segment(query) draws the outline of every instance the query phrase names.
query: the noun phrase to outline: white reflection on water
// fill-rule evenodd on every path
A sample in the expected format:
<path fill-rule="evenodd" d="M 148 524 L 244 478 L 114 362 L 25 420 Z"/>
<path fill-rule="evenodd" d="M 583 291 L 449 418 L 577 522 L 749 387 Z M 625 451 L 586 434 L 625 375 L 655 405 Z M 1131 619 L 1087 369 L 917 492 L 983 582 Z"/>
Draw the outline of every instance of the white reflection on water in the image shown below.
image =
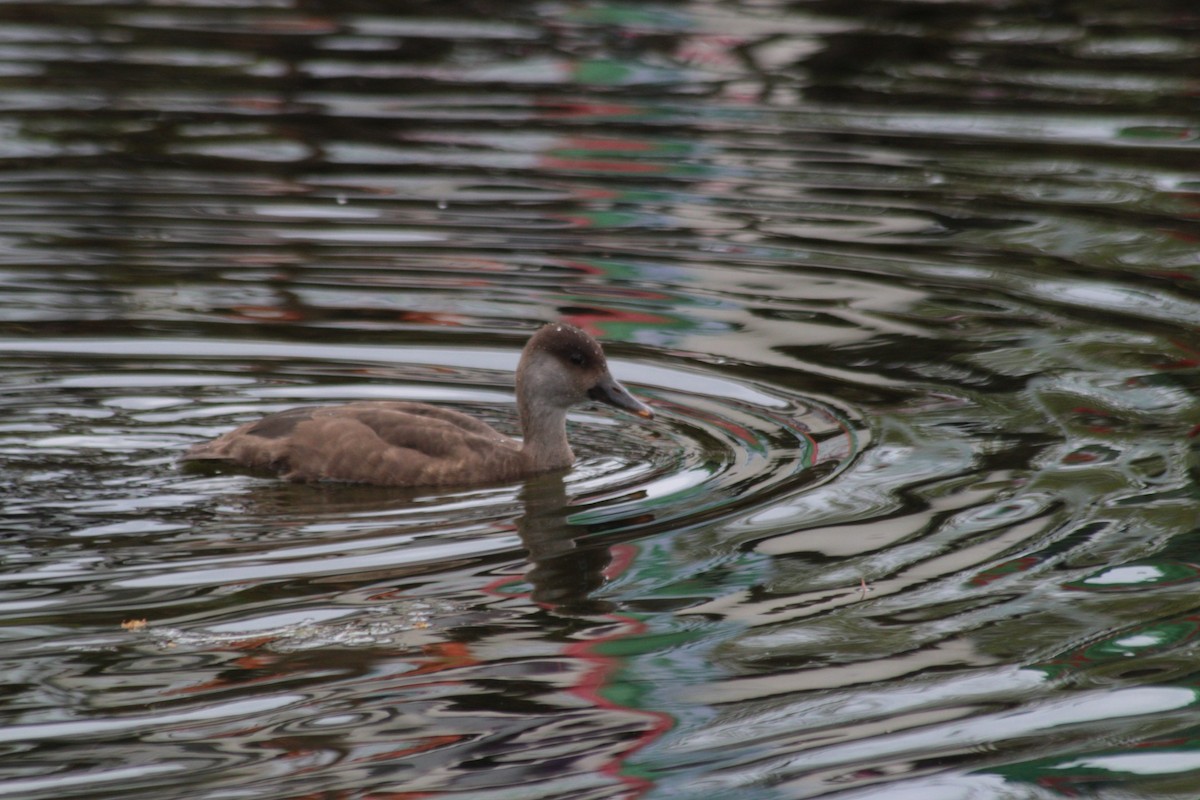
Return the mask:
<path fill-rule="evenodd" d="M 224 557 L 213 568 L 205 569 L 199 566 L 213 561 L 200 560 L 190 563 L 176 563 L 166 574 L 153 567 L 111 573 L 110 585 L 118 589 L 199 586 L 209 584 L 252 583 L 329 574 L 349 574 L 409 565 L 450 562 L 463 557 L 518 551 L 521 546 L 520 537 L 490 534 L 470 541 L 458 541 L 448 544 L 416 544 L 411 537 L 397 537 L 392 541 L 382 538 L 373 539 L 368 545 L 372 552 L 359 555 L 337 555 L 347 550 L 347 545 L 339 543 L 329 545 L 278 549 L 240 558 Z M 124 572 L 157 572 L 139 577 L 120 577 Z"/>
<path fill-rule="evenodd" d="M 18 724 L 0 729 L 0 742 L 24 742 L 82 737 L 93 737 L 137 730 L 152 731 L 182 724 L 216 720 L 248 719 L 303 701 L 303 695 L 280 693 L 220 703 L 210 703 L 182 711 L 158 711 L 148 714 L 126 717 L 113 717 L 65 722 Z"/>

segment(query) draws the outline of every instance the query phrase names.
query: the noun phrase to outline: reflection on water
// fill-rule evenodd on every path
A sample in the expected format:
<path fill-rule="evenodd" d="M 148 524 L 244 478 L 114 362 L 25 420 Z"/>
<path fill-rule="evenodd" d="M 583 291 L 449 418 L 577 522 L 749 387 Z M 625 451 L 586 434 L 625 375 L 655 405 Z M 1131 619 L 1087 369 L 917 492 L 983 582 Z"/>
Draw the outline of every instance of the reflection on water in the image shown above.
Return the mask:
<path fill-rule="evenodd" d="M 1053 9 L 1043 4 L 945 3 L 444 3 L 415 7 L 198 1 L 139 7 L 100 3 L 0 4 L 0 484 L 0 635 L 4 641 L 0 777 L 12 796 L 229 797 L 936 797 L 1195 796 L 1200 780 L 1196 729 L 1198 336 L 1197 10 L 1179 1 Z M 529 331 L 558 318 L 602 337 L 616 375 L 656 407 L 656 421 L 639 426 L 597 407 L 570 416 L 577 468 L 517 485 L 434 492 L 289 485 L 253 476 L 180 471 L 175 459 L 189 445 L 267 412 L 298 405 L 384 397 L 448 403 L 514 433 L 511 374 Z"/>

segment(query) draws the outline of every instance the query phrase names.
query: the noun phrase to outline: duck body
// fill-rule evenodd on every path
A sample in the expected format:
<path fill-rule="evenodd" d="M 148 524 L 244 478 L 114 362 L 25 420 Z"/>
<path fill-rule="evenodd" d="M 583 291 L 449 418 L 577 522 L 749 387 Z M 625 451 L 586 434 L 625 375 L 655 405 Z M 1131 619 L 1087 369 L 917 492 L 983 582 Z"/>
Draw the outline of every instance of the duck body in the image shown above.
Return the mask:
<path fill-rule="evenodd" d="M 571 406 L 595 399 L 648 418 L 654 415 L 611 376 L 600 345 L 582 330 L 561 323 L 544 326 L 524 348 L 517 373 L 517 395 L 523 442 L 505 436 L 483 421 L 463 413 L 423 403 L 396 401 L 375 401 L 291 409 L 243 425 L 215 439 L 192 447 L 181 460 L 222 462 L 257 471 L 274 473 L 288 480 L 300 482 L 329 481 L 393 486 L 436 486 L 507 482 L 542 472 L 569 467 L 575 460 L 566 436 L 566 414 Z"/>
<path fill-rule="evenodd" d="M 332 406 L 290 409 L 239 427 L 209 443 L 195 447 L 184 456 L 185 460 L 220 460 L 256 471 L 275 473 L 284 479 L 300 482 L 330 481 L 400 486 L 446 485 L 475 482 L 471 476 L 487 474 L 494 482 L 509 481 L 534 471 L 522 451 L 521 444 L 466 414 L 419 403 L 378 401 Z"/>

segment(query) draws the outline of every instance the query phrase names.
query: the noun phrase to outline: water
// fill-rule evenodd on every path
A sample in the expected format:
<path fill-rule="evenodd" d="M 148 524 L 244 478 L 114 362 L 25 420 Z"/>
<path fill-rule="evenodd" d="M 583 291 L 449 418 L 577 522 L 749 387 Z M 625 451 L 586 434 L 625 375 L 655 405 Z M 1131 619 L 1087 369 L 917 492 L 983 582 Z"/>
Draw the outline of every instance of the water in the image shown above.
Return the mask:
<path fill-rule="evenodd" d="M 1200 16 L 1191 3 L 660 3 L 335 4 L 206 0 L 129 5 L 100 2 L 0 4 L 0 178 L 0 638 L 0 777 L 5 796 L 71 798 L 901 798 L 1195 797 L 1200 790 L 1197 460 L 1200 237 Z M 617 376 L 657 411 L 649 424 L 598 406 L 571 415 L 577 468 L 517 485 L 438 491 L 290 485 L 263 477 L 179 470 L 175 459 L 189 445 L 274 409 L 366 398 L 424 399 L 471 411 L 516 434 L 510 378 L 522 343 L 541 322 L 562 318 L 601 337 Z"/>

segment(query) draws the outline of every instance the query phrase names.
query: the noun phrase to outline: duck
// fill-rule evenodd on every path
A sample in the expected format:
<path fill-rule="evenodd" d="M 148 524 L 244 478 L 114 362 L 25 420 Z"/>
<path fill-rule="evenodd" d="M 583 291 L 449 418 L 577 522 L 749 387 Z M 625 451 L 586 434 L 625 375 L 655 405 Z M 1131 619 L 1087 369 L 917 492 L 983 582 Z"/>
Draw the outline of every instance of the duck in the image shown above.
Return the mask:
<path fill-rule="evenodd" d="M 420 487 L 512 482 L 542 473 L 567 469 L 576 461 L 566 431 L 567 410 L 589 401 L 599 401 L 649 420 L 655 415 L 611 375 L 601 345 L 585 331 L 562 322 L 542 326 L 525 344 L 517 367 L 515 389 L 522 440 L 511 439 L 483 421 L 459 411 L 423 403 L 400 401 L 362 401 L 339 405 L 293 408 L 249 422 L 212 440 L 192 446 L 180 459 L 185 462 L 212 462 L 275 475 L 296 483 L 348 483 L 398 487 Z"/>

